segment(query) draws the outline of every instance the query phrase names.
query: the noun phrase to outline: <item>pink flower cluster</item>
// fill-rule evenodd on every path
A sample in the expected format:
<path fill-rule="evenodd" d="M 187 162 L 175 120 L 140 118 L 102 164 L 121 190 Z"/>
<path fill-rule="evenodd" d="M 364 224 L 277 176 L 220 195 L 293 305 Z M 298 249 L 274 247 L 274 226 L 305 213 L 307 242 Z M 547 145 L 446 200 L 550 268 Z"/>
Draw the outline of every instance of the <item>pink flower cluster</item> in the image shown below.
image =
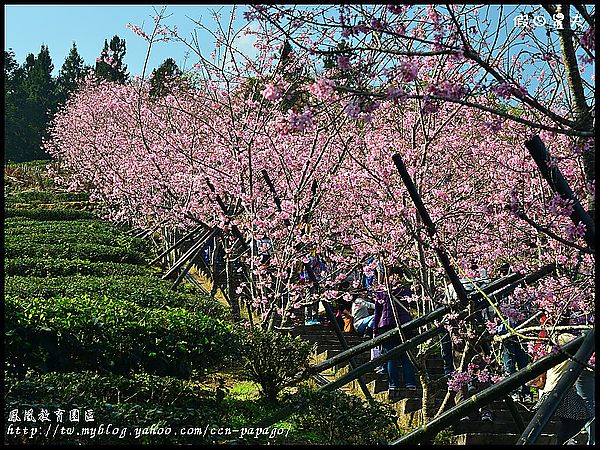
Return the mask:
<path fill-rule="evenodd" d="M 351 69 L 350 58 L 349 56 L 343 55 L 338 55 L 337 58 L 337 65 L 339 69 L 343 70 L 347 70 Z"/>
<path fill-rule="evenodd" d="M 595 27 L 589 27 L 584 33 L 581 37 L 580 40 L 582 46 L 584 47 L 593 54 L 595 49 Z"/>
<path fill-rule="evenodd" d="M 560 194 L 556 194 L 551 201 L 548 209 L 550 213 L 554 214 L 558 216 L 564 216 L 568 217 L 573 213 L 574 209 L 574 205 L 573 200 L 563 199 Z"/>
<path fill-rule="evenodd" d="M 406 10 L 407 6 L 404 5 L 390 4 L 386 6 L 390 12 L 397 15 L 401 14 Z"/>
<path fill-rule="evenodd" d="M 401 88 L 397 88 L 392 86 L 388 88 L 388 90 L 386 94 L 386 98 L 393 101 L 397 103 L 401 103 L 405 102 L 408 98 L 408 96 L 405 91 Z"/>
<path fill-rule="evenodd" d="M 361 112 L 361 108 L 359 103 L 357 99 L 353 99 L 345 106 L 344 111 L 348 116 L 354 119 L 358 119 Z"/>
<path fill-rule="evenodd" d="M 127 24 L 127 28 L 128 28 L 136 34 L 144 39 L 144 40 L 149 41 L 150 39 L 148 35 L 139 27 L 135 25 L 129 24 Z"/>
<path fill-rule="evenodd" d="M 565 227 L 565 231 L 567 239 L 574 242 L 585 236 L 586 230 L 586 226 L 581 221 L 578 225 L 574 225 L 572 222 L 568 222 Z"/>
<path fill-rule="evenodd" d="M 429 95 L 424 95 L 423 98 L 423 105 L 421 109 L 421 113 L 425 115 L 437 112 L 438 111 L 440 106 L 439 103 L 432 99 L 431 99 Z"/>
<path fill-rule="evenodd" d="M 527 90 L 520 86 L 513 86 L 507 83 L 501 83 L 491 88 L 492 92 L 496 94 L 499 98 L 510 99 L 513 95 L 518 94 L 522 96 L 527 95 Z"/>
<path fill-rule="evenodd" d="M 283 94 L 283 90 L 280 86 L 276 86 L 272 83 L 267 83 L 265 87 L 261 92 L 261 93 L 266 99 L 271 101 L 275 101 L 281 98 Z"/>
<path fill-rule="evenodd" d="M 354 119 L 361 120 L 365 122 L 371 122 L 373 118 L 372 113 L 380 107 L 381 103 L 378 101 L 371 101 L 367 99 L 359 99 L 355 98 L 348 103 L 344 109 L 344 112 L 350 117 Z"/>
<path fill-rule="evenodd" d="M 455 371 L 449 379 L 448 382 L 448 389 L 455 392 L 458 392 L 472 380 L 472 376 L 467 372 Z"/>
<path fill-rule="evenodd" d="M 319 77 L 314 83 L 309 86 L 309 91 L 316 97 L 320 100 L 329 100 L 334 97 L 336 84 L 334 80 L 323 77 Z"/>
<path fill-rule="evenodd" d="M 487 128 L 489 128 L 492 132 L 496 133 L 500 131 L 505 120 L 499 117 L 489 121 L 485 121 L 484 124 Z"/>
<path fill-rule="evenodd" d="M 288 121 L 291 128 L 298 131 L 304 131 L 310 128 L 314 125 L 314 115 L 310 109 L 305 109 L 303 113 L 299 114 L 289 110 L 288 117 Z"/>
<path fill-rule="evenodd" d="M 413 81 L 417 78 L 420 68 L 420 64 L 418 60 L 413 58 L 414 59 L 406 59 L 391 69 L 385 69 L 383 73 L 388 77 L 390 81 L 403 82 L 409 82 Z"/>
<path fill-rule="evenodd" d="M 435 85 L 430 85 L 428 88 L 429 94 L 454 99 L 459 99 L 463 97 L 466 93 L 466 87 L 460 83 L 455 83 L 447 80 Z"/>

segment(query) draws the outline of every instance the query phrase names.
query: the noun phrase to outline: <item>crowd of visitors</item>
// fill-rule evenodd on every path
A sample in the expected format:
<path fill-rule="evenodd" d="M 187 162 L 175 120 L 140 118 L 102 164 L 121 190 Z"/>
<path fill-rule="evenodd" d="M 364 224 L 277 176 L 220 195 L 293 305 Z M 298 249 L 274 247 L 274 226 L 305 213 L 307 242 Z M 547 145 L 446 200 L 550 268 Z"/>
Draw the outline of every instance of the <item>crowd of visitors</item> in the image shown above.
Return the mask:
<path fill-rule="evenodd" d="M 384 270 L 382 266 L 371 259 L 367 263 L 367 273 L 355 274 L 339 286 L 341 293 L 334 303 L 340 328 L 346 332 L 374 338 L 411 320 L 411 311 L 415 308 L 410 302 L 413 295 L 408 274 L 401 267 L 392 267 Z M 472 335 L 480 337 L 471 341 L 456 338 L 453 331 L 445 330 L 439 341 L 445 376 L 449 380 L 458 372 L 465 372 L 470 365 L 483 368 L 495 363 L 490 345 L 490 339 L 481 339 L 484 322 L 489 322 L 496 314 L 491 306 L 482 310 L 474 316 Z M 575 385 L 567 394 L 556 411 L 560 426 L 558 437 L 560 443 L 565 443 L 585 427 L 590 445 L 595 444 L 594 401 L 594 372 L 587 369 L 582 372 Z M 512 319 L 504 319 L 497 327 L 497 335 L 504 337 L 500 343 L 501 367 L 504 376 L 508 376 L 526 367 L 531 361 L 526 344 L 511 332 L 522 322 Z M 377 372 L 387 377 L 389 399 L 401 398 L 403 389 L 412 390 L 417 389 L 416 370 L 409 353 L 403 351 L 395 358 L 389 359 L 384 365 L 377 368 Z M 569 360 L 547 371 L 542 383 L 541 377 L 533 383 L 524 384 L 512 394 L 513 399 L 533 409 L 537 408 L 555 385 L 568 364 Z M 453 398 L 455 405 L 491 385 L 489 377 L 476 377 L 470 381 L 461 385 Z M 460 279 L 467 293 L 483 288 L 491 282 L 485 270 L 472 266 L 471 272 L 477 275 Z M 372 359 L 393 349 L 412 336 L 402 332 L 371 351 Z M 311 257 L 309 264 L 319 281 L 328 268 L 318 257 Z M 306 308 L 306 325 L 318 325 L 318 302 Z M 489 407 L 479 409 L 479 417 L 467 416 L 462 420 L 478 420 L 492 423 L 495 419 Z M 563 344 L 576 336 L 569 333 L 553 334 L 550 339 L 542 341 Z M 446 289 L 444 302 L 456 302 L 458 296 L 450 284 Z M 539 399 L 536 404 L 531 386 L 538 387 Z M 308 281 L 308 275 L 305 269 L 301 274 L 301 281 Z M 354 289 L 350 288 L 350 283 L 359 279 L 360 283 L 354 283 Z M 399 366 L 401 366 L 403 383 L 400 382 Z M 540 338 L 550 337 L 542 331 Z M 502 275 L 509 275 L 507 266 Z M 545 328 L 550 329 L 547 320 Z"/>

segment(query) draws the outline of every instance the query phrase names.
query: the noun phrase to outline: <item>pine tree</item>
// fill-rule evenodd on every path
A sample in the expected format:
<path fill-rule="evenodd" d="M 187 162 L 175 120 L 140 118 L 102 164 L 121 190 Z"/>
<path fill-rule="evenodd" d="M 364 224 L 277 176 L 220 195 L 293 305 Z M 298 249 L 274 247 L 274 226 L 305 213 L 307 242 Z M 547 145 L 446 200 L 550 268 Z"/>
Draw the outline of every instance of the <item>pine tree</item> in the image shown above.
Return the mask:
<path fill-rule="evenodd" d="M 28 108 L 28 98 L 23 86 L 26 70 L 25 65 L 22 67 L 17 63 L 14 52 L 10 48 L 9 51 L 5 51 L 4 76 L 5 101 L 4 126 L 5 131 L 4 136 L 5 162 L 9 160 L 14 161 L 22 161 L 27 159 L 26 150 L 33 147 L 32 137 L 34 134 L 27 120 L 26 112 Z"/>
<path fill-rule="evenodd" d="M 52 75 L 53 63 L 47 46 L 43 45 L 37 57 L 32 54 L 27 55 L 23 68 L 15 68 L 14 54 L 5 54 L 5 82 L 8 78 L 10 92 L 5 91 L 5 102 L 6 106 L 5 123 L 6 128 L 11 130 L 5 136 L 6 158 L 16 161 L 28 161 L 36 159 L 48 159 L 48 155 L 41 149 L 42 138 L 46 132 L 47 126 L 56 108 L 56 82 Z"/>
<path fill-rule="evenodd" d="M 29 98 L 33 101 L 39 104 L 45 114 L 47 111 L 54 112 L 56 104 L 55 88 L 56 84 L 52 74 L 54 67 L 47 46 L 42 45 L 40 52 L 36 58 L 32 60 L 29 55 L 26 62 L 26 68 L 27 74 L 24 82 L 24 86 Z"/>
<path fill-rule="evenodd" d="M 175 78 L 179 78 L 183 73 L 176 63 L 174 59 L 168 57 L 158 68 L 153 70 L 150 82 L 151 87 L 150 91 L 150 95 L 156 97 L 161 97 L 169 93 L 169 89 L 166 85 L 167 82 Z"/>
<path fill-rule="evenodd" d="M 72 47 L 61 68 L 57 80 L 57 89 L 58 103 L 61 104 L 67 99 L 70 93 L 76 89 L 79 83 L 83 78 L 85 74 L 84 60 L 78 53 L 75 42 L 74 41 Z"/>
<path fill-rule="evenodd" d="M 105 39 L 104 47 L 99 57 L 96 61 L 95 71 L 98 78 L 120 83 L 124 83 L 128 80 L 127 66 L 122 63 L 126 52 L 126 41 L 116 35 L 111 39 L 110 44 Z"/>

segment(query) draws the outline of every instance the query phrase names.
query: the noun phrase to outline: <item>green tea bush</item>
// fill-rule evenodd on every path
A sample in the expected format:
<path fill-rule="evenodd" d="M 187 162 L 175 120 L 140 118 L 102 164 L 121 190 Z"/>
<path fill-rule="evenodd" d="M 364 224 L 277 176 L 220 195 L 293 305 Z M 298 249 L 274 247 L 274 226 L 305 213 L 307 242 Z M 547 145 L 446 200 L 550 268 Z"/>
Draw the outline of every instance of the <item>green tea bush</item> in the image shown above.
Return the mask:
<path fill-rule="evenodd" d="M 82 243 L 104 245 L 123 248 L 147 254 L 151 253 L 151 243 L 143 239 L 130 237 L 117 228 L 108 226 L 98 221 L 84 221 L 80 220 L 66 221 L 36 221 L 27 219 L 23 220 L 14 220 L 18 218 L 10 218 L 5 223 L 5 236 L 7 242 L 17 242 L 26 241 L 40 244 L 55 243 Z"/>
<path fill-rule="evenodd" d="M 125 235 L 121 232 L 117 233 L 112 233 L 96 231 L 79 227 L 68 231 L 60 231 L 41 228 L 15 229 L 9 225 L 5 231 L 6 243 L 15 244 L 19 244 L 23 241 L 44 245 L 49 243 L 72 244 L 85 242 L 87 244 L 93 244 L 124 248 L 148 254 L 150 251 L 150 243 L 142 239 L 133 238 Z M 51 224 L 54 222 L 45 222 Z"/>
<path fill-rule="evenodd" d="M 83 296 L 77 298 L 55 297 L 50 299 L 32 298 L 25 299 L 7 296 L 5 300 L 5 348 L 7 355 L 6 362 L 19 374 L 29 367 L 41 372 L 52 371 L 103 370 L 121 374 L 138 371 L 144 371 L 155 374 L 188 377 L 195 371 L 201 372 L 224 362 L 229 355 L 227 350 L 234 347 L 234 338 L 229 325 L 198 312 L 192 312 L 182 308 L 153 309 L 141 307 L 130 301 L 107 298 L 100 299 Z"/>
<path fill-rule="evenodd" d="M 260 386 L 261 394 L 270 400 L 274 401 L 286 382 L 292 379 L 294 375 L 308 366 L 309 362 L 309 357 L 313 348 L 313 344 L 303 340 L 299 336 L 294 338 L 287 334 L 275 331 L 266 331 L 257 327 L 248 330 L 244 330 L 241 334 L 241 355 L 244 372 L 248 379 L 257 382 Z"/>
<path fill-rule="evenodd" d="M 115 237 L 123 234 L 123 231 L 114 226 L 100 221 L 96 219 L 84 219 L 62 220 L 46 221 L 33 219 L 25 217 L 9 217 L 5 219 L 5 229 L 6 235 L 34 235 L 42 233 L 68 235 L 76 235 L 82 232 L 88 234 L 96 234 Z"/>
<path fill-rule="evenodd" d="M 90 219 L 97 217 L 92 213 L 87 211 L 75 209 L 53 209 L 37 208 L 27 209 L 13 208 L 7 207 L 4 212 L 6 217 L 23 217 L 31 219 L 48 221 L 57 220 L 86 219 Z"/>
<path fill-rule="evenodd" d="M 92 261 L 103 261 L 122 262 L 136 264 L 145 263 L 145 255 L 138 251 L 127 248 L 81 242 L 77 243 L 59 242 L 55 242 L 40 243 L 20 238 L 7 238 L 5 241 L 5 258 L 22 257 L 53 258 L 68 259 L 88 259 Z M 81 236 L 82 240 L 85 240 L 85 236 Z"/>
<path fill-rule="evenodd" d="M 135 253 L 151 254 L 151 243 L 146 240 L 127 236 L 123 231 L 97 221 L 83 221 L 79 220 L 67 221 L 37 221 L 26 219 L 22 221 L 12 218 L 5 221 L 5 245 L 16 247 L 38 244 L 37 247 L 43 247 L 58 244 L 68 246 L 75 244 L 94 244 L 120 248 L 120 251 L 127 251 Z M 83 259 L 91 259 L 90 255 Z"/>
<path fill-rule="evenodd" d="M 126 275 L 144 275 L 158 272 L 157 269 L 152 269 L 146 266 L 131 264 L 111 262 L 93 262 L 86 260 L 75 260 L 55 258 L 16 257 L 5 260 L 5 275 L 17 275 L 39 277 L 66 276 L 71 275 L 90 275 L 103 276 Z"/>
<path fill-rule="evenodd" d="M 128 377 L 109 373 L 101 374 L 89 371 L 73 373 L 52 372 L 44 374 L 32 373 L 27 374 L 26 378 L 21 380 L 14 377 L 5 377 L 5 395 L 16 398 L 34 399 L 39 402 L 47 403 L 74 404 L 82 403 L 82 399 L 89 405 L 101 403 L 117 404 L 123 402 L 146 403 L 156 406 L 167 406 L 199 408 L 206 404 L 206 398 L 214 398 L 214 389 L 206 389 L 196 381 L 182 379 L 174 377 L 153 375 L 141 373 L 132 374 Z"/>
<path fill-rule="evenodd" d="M 22 191 L 12 192 L 4 198 L 7 203 L 18 203 L 41 204 L 72 202 L 84 202 L 89 200 L 89 193 L 56 192 L 46 191 L 29 190 L 27 191 Z"/>
<path fill-rule="evenodd" d="M 178 291 L 186 295 L 191 296 L 195 299 L 196 308 L 211 317 L 223 320 L 232 320 L 231 307 L 222 303 L 214 297 L 199 289 L 191 284 L 183 281 L 178 287 Z"/>
<path fill-rule="evenodd" d="M 172 290 L 172 281 L 162 280 L 156 276 L 119 276 L 105 277 L 78 275 L 73 276 L 44 278 L 40 277 L 14 276 L 7 277 L 5 281 L 5 294 L 21 298 L 37 297 L 47 299 L 57 296 L 75 297 L 86 295 L 95 298 L 101 298 L 105 296 L 117 300 L 126 300 L 134 302 L 139 306 L 155 308 L 172 307 L 184 307 L 189 310 L 202 312 L 208 316 L 219 319 L 225 319 L 229 317 L 228 310 L 215 299 L 193 291 L 183 292 Z"/>
<path fill-rule="evenodd" d="M 299 431 L 313 431 L 321 435 L 325 444 L 385 444 L 388 440 L 398 436 L 399 430 L 395 411 L 387 405 L 381 404 L 371 405 L 358 397 L 349 395 L 341 391 L 325 392 L 318 392 L 302 386 L 290 400 L 297 405 L 298 411 L 293 418 Z"/>

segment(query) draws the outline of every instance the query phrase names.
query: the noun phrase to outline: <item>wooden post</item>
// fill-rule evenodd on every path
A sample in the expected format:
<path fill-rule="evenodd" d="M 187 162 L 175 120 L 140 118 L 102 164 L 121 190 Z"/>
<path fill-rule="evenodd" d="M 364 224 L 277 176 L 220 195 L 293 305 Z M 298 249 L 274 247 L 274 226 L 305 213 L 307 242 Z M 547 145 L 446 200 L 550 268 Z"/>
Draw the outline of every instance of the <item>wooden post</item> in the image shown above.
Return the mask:
<path fill-rule="evenodd" d="M 433 245 L 434 250 L 450 281 L 457 295 L 458 300 L 463 307 L 467 305 L 467 293 L 450 262 L 448 256 L 438 243 L 435 242 L 436 233 L 436 229 L 424 205 L 415 185 L 406 168 L 400 155 L 395 153 L 392 158 L 413 202 L 415 205 L 418 213 L 426 227 L 428 235 L 434 240 Z"/>
<path fill-rule="evenodd" d="M 525 429 L 525 425 L 522 417 L 516 406 L 514 401 L 510 394 L 504 396 L 504 401 L 510 412 L 516 425 L 518 430 L 522 433 Z"/>
<path fill-rule="evenodd" d="M 263 178 L 267 184 L 271 193 L 273 196 L 274 202 L 279 212 L 283 211 L 282 210 L 281 205 L 281 201 L 279 197 L 276 192 L 275 188 L 266 170 L 262 169 L 261 173 Z M 291 223 L 289 219 L 284 219 L 284 224 L 289 227 Z"/>
<path fill-rule="evenodd" d="M 173 244 L 168 247 L 149 263 L 149 266 L 157 262 L 164 257 L 170 252 L 177 248 L 194 234 L 198 232 L 203 226 L 196 226 L 191 231 L 186 234 L 180 239 Z"/>
<path fill-rule="evenodd" d="M 218 230 L 215 226 L 208 236 L 194 244 L 170 269 L 163 275 L 162 279 L 166 279 L 173 273 L 181 267 L 197 250 L 203 246 L 205 242 L 209 240 L 213 237 L 218 233 Z"/>
<path fill-rule="evenodd" d="M 593 219 L 583 207 L 563 176 L 559 169 L 555 166 L 550 167 L 548 163 L 551 157 L 540 138 L 536 134 L 532 139 L 525 142 L 525 146 L 529 151 L 542 175 L 546 180 L 553 191 L 557 193 L 564 199 L 573 201 L 573 211 L 570 217 L 574 224 L 577 225 L 581 222 L 586 226 L 586 232 L 584 238 L 587 244 L 591 249 L 595 249 L 595 223 Z"/>
<path fill-rule="evenodd" d="M 525 277 L 519 278 L 513 274 L 491 283 L 481 290 L 489 296 L 492 300 L 505 295 L 513 291 L 520 285 L 533 283 L 554 270 L 554 265 L 548 265 L 543 267 L 539 270 Z M 368 350 L 390 339 L 398 333 L 397 329 L 392 329 L 383 334 L 340 353 L 325 361 L 315 365 L 310 368 L 310 372 L 320 372 L 329 368 L 346 360 L 350 357 Z M 400 326 L 401 331 L 409 331 L 425 325 L 449 312 L 452 308 L 448 305 L 440 307 L 423 317 L 416 318 Z M 470 301 L 474 301 L 474 306 L 477 308 L 487 305 L 487 300 L 483 300 L 481 292 L 473 292 L 469 295 Z M 511 284 L 504 286 L 508 282 Z"/>
<path fill-rule="evenodd" d="M 549 354 L 509 376 L 503 380 L 470 397 L 447 411 L 423 426 L 419 427 L 411 432 L 391 442 L 392 445 L 414 443 L 429 438 L 458 420 L 486 405 L 492 401 L 509 393 L 526 382 L 535 378 L 544 372 L 565 360 L 582 345 L 585 336 L 581 336 L 564 345 L 561 352 Z"/>
<path fill-rule="evenodd" d="M 228 218 L 230 214 L 225 205 L 219 194 L 217 194 L 214 187 L 208 178 L 206 178 L 206 183 L 211 191 L 215 196 L 217 202 L 219 206 L 223 212 Z M 242 247 L 245 251 L 249 249 L 248 245 L 244 238 L 239 229 L 235 224 L 231 224 L 231 230 L 234 236 L 238 241 Z"/>
<path fill-rule="evenodd" d="M 411 348 L 434 337 L 445 330 L 442 326 L 438 326 L 412 338 L 374 360 L 366 363 L 352 371 L 343 377 L 321 388 L 321 390 L 332 390 L 344 385 L 359 376 L 373 369 L 380 364 L 406 349 Z M 308 374 L 321 372 L 354 356 L 380 344 L 392 338 L 399 333 L 398 329 L 392 329 L 379 336 L 344 351 L 323 362 L 310 367 L 307 371 L 296 376 L 291 384 L 305 378 Z M 523 283 L 530 283 L 536 281 L 554 270 L 554 265 L 548 265 L 525 277 L 516 279 L 515 273 L 491 283 L 482 290 L 493 299 L 497 296 L 505 295 Z M 413 329 L 428 323 L 450 311 L 450 306 L 443 306 L 427 315 L 428 320 L 424 321 L 419 317 L 400 326 L 404 330 Z M 285 407 L 275 413 L 272 417 L 263 419 L 259 424 L 263 427 L 269 426 L 281 420 L 294 411 L 294 407 Z M 479 292 L 474 292 L 469 295 L 480 299 L 474 303 L 475 307 L 487 304 Z M 465 318 L 470 312 L 461 310 L 457 319 Z M 511 283 L 505 287 L 505 283 Z"/>
<path fill-rule="evenodd" d="M 177 287 L 188 273 L 200 255 L 202 250 L 202 247 L 200 246 L 189 260 L 188 264 L 187 265 L 184 269 L 178 276 L 176 280 L 174 282 L 171 287 L 172 290 L 175 290 Z"/>

